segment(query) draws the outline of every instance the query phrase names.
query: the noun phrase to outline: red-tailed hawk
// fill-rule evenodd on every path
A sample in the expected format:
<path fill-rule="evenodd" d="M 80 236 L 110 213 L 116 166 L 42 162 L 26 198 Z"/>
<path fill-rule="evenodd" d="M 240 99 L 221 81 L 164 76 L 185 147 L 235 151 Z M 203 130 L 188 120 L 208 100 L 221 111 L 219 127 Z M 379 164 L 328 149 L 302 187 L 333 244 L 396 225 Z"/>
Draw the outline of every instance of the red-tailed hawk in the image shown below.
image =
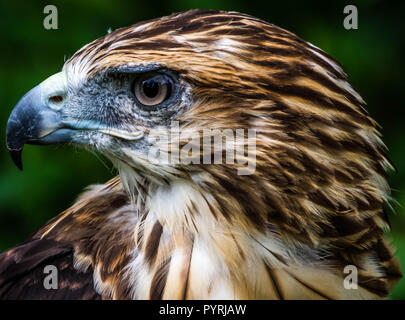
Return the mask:
<path fill-rule="evenodd" d="M 110 159 L 119 172 L 118 176 L 105 184 L 90 187 L 71 207 L 48 223 L 22 244 L 0 255 L 0 298 L 5 299 L 293 299 L 361 299 L 385 297 L 402 273 L 382 234 L 390 227 L 384 208 L 391 197 L 385 171 L 391 167 L 374 121 L 363 108 L 364 101 L 350 85 L 340 65 L 321 50 L 283 29 L 248 15 L 232 12 L 194 10 L 144 22 L 117 30 L 83 47 L 66 62 L 61 72 L 52 76 L 26 94 L 12 111 L 7 128 L 7 145 L 17 165 L 22 168 L 21 154 L 24 144 L 76 143 L 97 150 Z M 44 289 L 44 268 L 49 264 L 58 269 L 58 289 Z M 234 134 L 236 144 L 243 152 L 233 152 L 228 160 L 226 132 Z M 356 274 L 351 286 L 346 286 L 347 267 Z M 155 150 L 157 140 L 164 144 L 165 136 L 169 142 L 166 149 Z M 210 144 L 216 139 L 221 149 Z M 172 134 L 174 125 L 180 134 Z M 159 139 L 151 139 L 158 132 Z"/>

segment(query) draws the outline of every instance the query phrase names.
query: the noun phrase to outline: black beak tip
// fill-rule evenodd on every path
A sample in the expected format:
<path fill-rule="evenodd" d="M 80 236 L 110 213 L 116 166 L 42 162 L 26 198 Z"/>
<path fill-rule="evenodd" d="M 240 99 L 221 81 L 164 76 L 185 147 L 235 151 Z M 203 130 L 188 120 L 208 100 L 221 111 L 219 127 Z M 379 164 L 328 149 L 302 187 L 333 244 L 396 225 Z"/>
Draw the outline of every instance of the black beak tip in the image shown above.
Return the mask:
<path fill-rule="evenodd" d="M 21 149 L 9 149 L 10 154 L 12 159 L 15 164 L 21 171 L 23 170 L 22 159 L 22 152 L 23 148 L 19 148 Z"/>

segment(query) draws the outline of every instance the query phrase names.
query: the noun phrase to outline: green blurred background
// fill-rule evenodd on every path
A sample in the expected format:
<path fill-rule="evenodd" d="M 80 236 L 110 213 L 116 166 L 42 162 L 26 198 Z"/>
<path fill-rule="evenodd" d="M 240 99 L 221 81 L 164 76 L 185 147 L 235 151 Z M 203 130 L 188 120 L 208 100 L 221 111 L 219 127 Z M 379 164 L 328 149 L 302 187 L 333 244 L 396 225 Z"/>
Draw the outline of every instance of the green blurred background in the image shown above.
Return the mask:
<path fill-rule="evenodd" d="M 49 219 L 69 206 L 82 189 L 90 184 L 102 183 L 115 174 L 111 164 L 98 156 L 72 147 L 40 147 L 26 146 L 24 153 L 24 172 L 20 172 L 10 160 L 5 144 L 5 130 L 8 117 L 13 107 L 22 95 L 49 76 L 59 71 L 65 60 L 83 45 L 105 34 L 109 28 L 114 29 L 130 25 L 140 21 L 194 8 L 209 8 L 244 12 L 266 20 L 289 30 L 324 50 L 344 65 L 351 82 L 367 102 L 367 108 L 371 114 L 383 127 L 383 138 L 390 151 L 390 156 L 398 170 L 389 176 L 394 198 L 399 202 L 395 206 L 396 213 L 390 213 L 393 231 L 391 237 L 405 269 L 405 156 L 403 106 L 405 59 L 405 36 L 404 32 L 405 2 L 368 0 L 347 2 L 270 0 L 169 0 L 164 2 L 131 0 L 127 1 L 67 1 L 55 0 L 43 1 L 1 0 L 0 19 L 1 48 L 0 53 L 0 128 L 0 160 L 0 252 L 20 242 Z M 359 30 L 347 30 L 343 28 L 343 7 L 348 4 L 357 5 L 359 16 Z M 58 8 L 59 30 L 45 30 L 43 26 L 43 7 L 48 4 L 53 4 Z M 397 286 L 392 296 L 397 299 L 405 299 L 405 278 Z"/>

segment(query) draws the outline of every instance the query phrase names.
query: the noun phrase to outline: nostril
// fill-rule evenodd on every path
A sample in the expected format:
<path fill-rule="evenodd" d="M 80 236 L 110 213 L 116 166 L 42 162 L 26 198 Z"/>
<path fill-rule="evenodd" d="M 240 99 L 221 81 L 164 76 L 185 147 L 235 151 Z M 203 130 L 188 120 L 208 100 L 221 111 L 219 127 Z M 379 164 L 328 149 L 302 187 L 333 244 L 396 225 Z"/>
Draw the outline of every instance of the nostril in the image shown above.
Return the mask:
<path fill-rule="evenodd" d="M 51 96 L 49 99 L 50 102 L 57 104 L 61 103 L 63 101 L 63 97 L 59 95 L 55 95 L 57 96 Z"/>

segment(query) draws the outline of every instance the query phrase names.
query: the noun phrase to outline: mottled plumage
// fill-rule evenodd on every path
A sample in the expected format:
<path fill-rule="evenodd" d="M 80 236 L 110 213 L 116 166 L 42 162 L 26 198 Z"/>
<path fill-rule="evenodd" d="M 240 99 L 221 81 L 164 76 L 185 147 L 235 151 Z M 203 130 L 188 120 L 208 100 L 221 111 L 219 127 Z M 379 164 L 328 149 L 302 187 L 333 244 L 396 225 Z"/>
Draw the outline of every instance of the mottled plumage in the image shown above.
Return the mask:
<path fill-rule="evenodd" d="M 0 255 L 0 298 L 209 299 L 357 299 L 386 297 L 394 283 L 401 275 L 400 268 L 382 234 L 390 227 L 384 208 L 390 200 L 390 190 L 386 180 L 386 170 L 392 168 L 378 133 L 376 123 L 363 108 L 364 101 L 350 85 L 340 65 L 320 49 L 304 41 L 292 33 L 253 17 L 241 13 L 194 10 L 140 23 L 114 31 L 82 48 L 63 67 L 68 90 L 64 93 L 63 119 L 82 123 L 94 122 L 106 124 L 116 130 L 112 133 L 85 130 L 76 132 L 74 138 L 105 154 L 119 170 L 120 175 L 104 185 L 93 186 L 78 199 L 73 206 L 49 222 L 22 245 Z M 238 175 L 236 168 L 242 164 L 153 164 L 146 157 L 149 145 L 120 138 L 125 132 L 142 131 L 145 135 L 159 126 L 164 133 L 172 120 L 178 120 L 180 129 L 199 134 L 204 128 L 221 129 L 256 129 L 255 171 L 248 175 Z M 162 68 L 178 77 L 176 95 L 165 108 L 145 109 L 132 102 L 124 89 L 132 75 Z M 51 291 L 38 287 L 31 290 L 25 289 L 29 282 L 40 283 L 40 266 L 66 262 L 65 291 Z M 355 265 L 358 269 L 359 288 L 355 290 L 344 289 L 345 265 Z M 188 142 L 179 137 L 181 147 Z"/>

